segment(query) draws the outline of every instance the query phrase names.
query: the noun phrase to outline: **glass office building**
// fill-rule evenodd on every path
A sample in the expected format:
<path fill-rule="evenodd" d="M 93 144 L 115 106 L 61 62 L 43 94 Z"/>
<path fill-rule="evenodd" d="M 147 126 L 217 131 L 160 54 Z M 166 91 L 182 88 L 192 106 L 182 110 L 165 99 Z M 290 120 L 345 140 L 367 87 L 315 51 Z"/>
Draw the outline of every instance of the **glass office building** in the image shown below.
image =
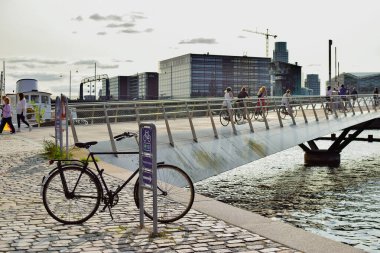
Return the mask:
<path fill-rule="evenodd" d="M 134 100 L 138 99 L 149 100 L 158 98 L 158 72 L 145 72 L 143 73 L 139 73 L 135 75 L 129 76 L 120 76 L 112 77 L 107 80 L 103 80 L 102 85 L 102 90 L 106 90 L 106 95 L 105 100 Z"/>
<path fill-rule="evenodd" d="M 273 60 L 274 62 L 278 61 L 288 63 L 288 56 L 287 43 L 285 42 L 275 42 L 275 49 L 273 52 Z"/>
<path fill-rule="evenodd" d="M 270 85 L 270 77 L 269 72 L 270 58 L 239 56 L 209 55 L 210 54 L 189 54 L 165 60 L 159 62 L 159 94 L 160 98 L 185 98 L 208 97 L 219 97 L 224 96 L 224 91 L 227 87 L 231 87 L 234 93 L 237 94 L 243 86 L 247 87 L 250 94 L 256 94 L 259 88 L 264 85 L 269 89 Z"/>
<path fill-rule="evenodd" d="M 285 93 L 287 89 L 290 89 L 293 95 L 302 95 L 301 86 L 301 69 L 302 67 L 297 64 L 291 64 L 277 61 L 277 62 L 271 62 L 270 73 L 273 75 L 275 82 L 273 90 L 273 96 L 281 96 Z"/>
<path fill-rule="evenodd" d="M 312 93 L 309 95 L 320 95 L 320 82 L 319 75 L 317 74 L 307 74 L 307 76 L 305 82 L 305 87 L 312 90 Z"/>
<path fill-rule="evenodd" d="M 351 90 L 355 87 L 359 94 L 372 94 L 376 86 L 380 89 L 380 72 L 353 72 L 351 73 L 343 73 L 341 74 L 337 77 L 332 78 L 332 86 L 335 87 L 339 86 L 343 83 L 347 89 Z M 328 85 L 328 81 L 327 80 L 326 85 L 327 86 Z"/>

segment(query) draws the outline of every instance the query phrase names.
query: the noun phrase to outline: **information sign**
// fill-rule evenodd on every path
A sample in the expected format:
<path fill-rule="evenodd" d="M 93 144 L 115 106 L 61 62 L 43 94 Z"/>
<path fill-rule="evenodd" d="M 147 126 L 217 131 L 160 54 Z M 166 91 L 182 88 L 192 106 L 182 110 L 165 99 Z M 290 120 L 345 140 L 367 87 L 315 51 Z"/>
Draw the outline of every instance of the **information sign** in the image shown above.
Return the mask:
<path fill-rule="evenodd" d="M 152 191 L 153 203 L 153 234 L 157 236 L 157 185 L 157 169 L 156 154 L 157 156 L 156 147 L 156 128 L 154 124 L 148 124 L 142 123 L 139 127 L 139 169 L 140 167 L 139 176 L 139 195 L 140 203 L 139 201 L 140 215 L 140 226 L 144 228 L 144 189 Z"/>

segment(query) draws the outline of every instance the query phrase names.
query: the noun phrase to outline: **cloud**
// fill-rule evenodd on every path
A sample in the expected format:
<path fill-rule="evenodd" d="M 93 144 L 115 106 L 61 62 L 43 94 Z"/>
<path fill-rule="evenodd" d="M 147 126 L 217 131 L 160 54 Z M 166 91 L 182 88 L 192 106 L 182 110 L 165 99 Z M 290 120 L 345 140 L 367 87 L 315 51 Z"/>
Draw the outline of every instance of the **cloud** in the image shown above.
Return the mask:
<path fill-rule="evenodd" d="M 30 78 L 35 79 L 39 81 L 56 81 L 61 79 L 60 75 L 55 73 L 49 73 L 31 72 L 27 73 L 23 72 L 24 73 L 10 73 L 9 76 L 14 77 L 12 78 L 19 79 Z"/>
<path fill-rule="evenodd" d="M 17 58 L 14 58 L 6 59 L 6 62 L 11 63 L 19 63 L 40 64 L 57 65 L 64 64 L 68 63 L 66 61 L 58 60 L 47 59 L 29 58 L 15 57 Z"/>
<path fill-rule="evenodd" d="M 73 63 L 75 65 L 93 65 L 98 62 L 95 60 L 81 60 Z"/>
<path fill-rule="evenodd" d="M 83 21 L 83 20 L 82 16 L 77 16 L 76 18 L 72 18 L 73 21 L 78 21 L 79 22 Z"/>
<path fill-rule="evenodd" d="M 135 26 L 135 24 L 133 23 L 123 23 L 119 24 L 111 23 L 109 24 L 105 27 L 112 28 L 127 28 Z"/>
<path fill-rule="evenodd" d="M 135 61 L 131 60 L 122 60 L 115 59 L 111 60 L 114 62 L 119 62 L 117 63 L 122 62 L 124 62 L 131 63 Z"/>
<path fill-rule="evenodd" d="M 95 21 L 102 21 L 106 20 L 115 21 L 122 21 L 122 16 L 113 15 L 103 16 L 99 14 L 96 13 L 96 14 L 91 15 L 89 18 Z"/>
<path fill-rule="evenodd" d="M 98 32 L 97 35 L 106 35 L 108 33 L 104 32 Z"/>
<path fill-rule="evenodd" d="M 193 38 L 195 39 L 187 40 L 188 41 L 184 40 L 181 41 L 177 44 L 217 44 L 216 40 L 212 38 Z"/>
<path fill-rule="evenodd" d="M 136 30 L 130 29 L 124 29 L 126 30 L 121 30 L 120 33 L 125 33 L 132 34 L 141 33 L 141 32 Z"/>
<path fill-rule="evenodd" d="M 116 69 L 120 66 L 117 64 L 112 64 L 114 65 L 106 64 L 97 64 L 97 67 L 101 69 Z"/>
<path fill-rule="evenodd" d="M 144 14 L 141 12 L 132 12 L 132 14 L 130 14 L 130 15 L 132 19 L 132 20 L 141 19 L 146 19 L 146 17 L 142 15 Z"/>

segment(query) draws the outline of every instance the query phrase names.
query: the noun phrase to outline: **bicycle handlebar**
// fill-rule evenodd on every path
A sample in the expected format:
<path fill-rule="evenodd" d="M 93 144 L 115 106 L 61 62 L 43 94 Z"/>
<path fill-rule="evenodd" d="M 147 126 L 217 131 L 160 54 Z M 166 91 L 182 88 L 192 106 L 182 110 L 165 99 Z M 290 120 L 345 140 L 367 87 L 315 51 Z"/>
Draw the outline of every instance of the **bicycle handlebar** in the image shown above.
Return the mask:
<path fill-rule="evenodd" d="M 137 133 L 129 132 L 124 132 L 124 133 L 114 136 L 114 139 L 117 141 L 119 141 L 125 138 L 137 137 L 138 136 Z"/>

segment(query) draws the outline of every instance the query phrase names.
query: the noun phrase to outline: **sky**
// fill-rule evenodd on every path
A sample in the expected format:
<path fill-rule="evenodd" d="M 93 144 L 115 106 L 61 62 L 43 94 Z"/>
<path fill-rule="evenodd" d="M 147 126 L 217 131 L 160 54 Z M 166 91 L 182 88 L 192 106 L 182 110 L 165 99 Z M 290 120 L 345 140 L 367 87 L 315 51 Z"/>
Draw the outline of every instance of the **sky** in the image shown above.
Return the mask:
<path fill-rule="evenodd" d="M 322 87 L 328 79 L 328 39 L 333 40 L 332 51 L 332 77 L 338 71 L 335 67 L 335 47 L 339 64 L 339 72 L 380 72 L 380 20 L 378 16 L 380 8 L 380 1 L 376 0 L 347 1 L 261 0 L 133 0 L 0 0 L 0 60 L 5 62 L 6 82 L 6 93 L 15 90 L 17 80 L 24 78 L 33 78 L 38 80 L 39 90 L 52 93 L 54 97 L 62 93 L 68 95 L 71 75 L 72 98 L 78 97 L 80 79 L 95 75 L 95 62 L 97 74 L 106 74 L 110 77 L 121 75 L 133 75 L 140 72 L 159 72 L 159 61 L 190 53 L 262 57 L 266 57 L 266 40 L 264 35 L 242 31 L 245 29 L 262 32 L 268 29 L 270 34 L 277 35 L 276 39 L 269 37 L 269 55 L 273 56 L 274 42 L 279 41 L 287 42 L 290 63 L 298 62 L 302 69 L 303 78 L 308 74 L 319 74 Z"/>

